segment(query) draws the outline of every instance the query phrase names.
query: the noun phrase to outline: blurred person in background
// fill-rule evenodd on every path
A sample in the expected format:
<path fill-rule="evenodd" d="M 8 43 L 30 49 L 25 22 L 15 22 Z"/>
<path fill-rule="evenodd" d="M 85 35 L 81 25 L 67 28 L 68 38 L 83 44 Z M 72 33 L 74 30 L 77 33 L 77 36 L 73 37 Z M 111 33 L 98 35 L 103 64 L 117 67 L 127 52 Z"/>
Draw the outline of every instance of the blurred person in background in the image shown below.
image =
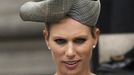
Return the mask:
<path fill-rule="evenodd" d="M 99 30 L 96 26 L 97 21 L 99 16 L 100 10 L 100 1 L 98 0 L 35 0 L 33 1 L 26 2 L 24 5 L 23 4 L 20 10 L 20 14 L 21 18 L 25 21 L 41 22 L 45 22 L 45 28 L 43 31 L 44 37 L 49 50 L 51 50 L 51 53 L 54 61 L 56 65 L 56 70 L 55 75 L 96 75 L 92 73 L 91 66 L 91 62 L 92 52 L 96 45 L 98 40 L 100 31 Z"/>

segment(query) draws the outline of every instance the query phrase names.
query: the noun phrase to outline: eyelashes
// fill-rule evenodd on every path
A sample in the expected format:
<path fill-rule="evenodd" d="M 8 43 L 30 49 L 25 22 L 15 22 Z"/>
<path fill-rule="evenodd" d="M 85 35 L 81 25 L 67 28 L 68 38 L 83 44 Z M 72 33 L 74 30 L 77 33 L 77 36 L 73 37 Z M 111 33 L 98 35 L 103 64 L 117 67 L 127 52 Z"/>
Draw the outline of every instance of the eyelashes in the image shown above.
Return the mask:
<path fill-rule="evenodd" d="M 67 43 L 67 40 L 63 39 L 57 39 L 53 40 L 58 44 L 61 45 Z"/>
<path fill-rule="evenodd" d="M 72 41 L 77 44 L 81 44 L 85 42 L 87 40 L 84 38 L 78 38 Z"/>
<path fill-rule="evenodd" d="M 88 39 L 84 38 L 77 38 L 73 40 L 73 43 L 76 44 L 81 44 L 86 43 L 84 42 Z M 63 45 L 69 42 L 65 39 L 56 39 L 54 40 L 57 44 L 62 45 Z"/>

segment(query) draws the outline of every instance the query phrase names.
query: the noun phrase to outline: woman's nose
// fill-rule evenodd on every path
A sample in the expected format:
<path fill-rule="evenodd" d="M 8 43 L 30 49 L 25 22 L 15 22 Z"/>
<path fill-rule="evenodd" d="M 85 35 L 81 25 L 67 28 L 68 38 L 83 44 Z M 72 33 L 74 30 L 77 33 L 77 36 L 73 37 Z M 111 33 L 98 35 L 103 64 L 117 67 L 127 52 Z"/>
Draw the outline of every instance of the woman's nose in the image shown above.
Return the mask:
<path fill-rule="evenodd" d="M 75 51 L 73 45 L 73 43 L 69 43 L 66 50 L 66 53 L 65 53 L 68 58 L 71 59 L 75 57 Z"/>

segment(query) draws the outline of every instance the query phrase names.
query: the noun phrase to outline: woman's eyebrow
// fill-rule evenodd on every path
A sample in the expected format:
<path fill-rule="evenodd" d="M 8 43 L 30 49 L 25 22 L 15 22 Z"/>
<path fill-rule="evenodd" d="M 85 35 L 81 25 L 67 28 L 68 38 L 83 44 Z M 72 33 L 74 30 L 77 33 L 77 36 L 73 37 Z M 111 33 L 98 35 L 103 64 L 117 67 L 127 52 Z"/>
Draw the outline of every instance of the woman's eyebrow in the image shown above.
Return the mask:
<path fill-rule="evenodd" d="M 87 38 L 89 36 L 87 35 L 80 35 L 76 37 L 74 38 Z"/>
<path fill-rule="evenodd" d="M 88 35 L 77 35 L 79 36 L 75 36 L 71 39 L 83 38 L 88 38 Z M 53 35 L 52 38 L 57 39 L 66 39 L 66 37 L 57 35 Z"/>
<path fill-rule="evenodd" d="M 58 35 L 54 36 L 51 36 L 55 39 L 64 39 L 66 37 L 60 36 L 56 36 Z"/>

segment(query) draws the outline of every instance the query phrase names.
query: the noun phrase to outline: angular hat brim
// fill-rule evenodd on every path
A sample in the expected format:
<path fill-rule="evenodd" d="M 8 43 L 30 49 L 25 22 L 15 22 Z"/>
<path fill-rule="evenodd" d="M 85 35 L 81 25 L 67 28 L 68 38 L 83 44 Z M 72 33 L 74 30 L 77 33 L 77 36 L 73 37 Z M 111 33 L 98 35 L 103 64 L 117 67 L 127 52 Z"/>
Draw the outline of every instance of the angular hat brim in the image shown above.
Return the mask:
<path fill-rule="evenodd" d="M 92 26 L 95 26 L 99 16 L 100 10 L 100 1 L 98 0 L 97 1 L 91 0 L 33 0 L 35 1 L 30 1 L 25 3 L 25 4 L 21 6 L 20 10 L 20 14 L 21 18 L 25 21 L 30 21 L 39 22 L 52 23 L 60 20 L 67 16 L 68 16 L 84 24 Z"/>

